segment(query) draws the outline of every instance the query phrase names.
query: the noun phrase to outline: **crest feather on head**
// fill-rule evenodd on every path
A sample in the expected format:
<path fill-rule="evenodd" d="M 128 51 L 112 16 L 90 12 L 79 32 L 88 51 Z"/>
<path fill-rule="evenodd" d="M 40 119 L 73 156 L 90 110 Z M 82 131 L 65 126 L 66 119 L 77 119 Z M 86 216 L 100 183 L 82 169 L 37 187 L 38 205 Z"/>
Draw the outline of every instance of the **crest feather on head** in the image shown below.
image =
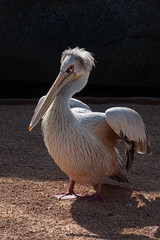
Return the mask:
<path fill-rule="evenodd" d="M 62 52 L 61 63 L 61 65 L 67 55 L 71 55 L 75 57 L 75 59 L 79 61 L 84 71 L 87 70 L 91 71 L 93 69 L 91 68 L 95 66 L 95 60 L 92 53 L 91 53 L 87 51 L 83 48 L 76 47 L 72 49 L 70 48 L 69 48 Z"/>

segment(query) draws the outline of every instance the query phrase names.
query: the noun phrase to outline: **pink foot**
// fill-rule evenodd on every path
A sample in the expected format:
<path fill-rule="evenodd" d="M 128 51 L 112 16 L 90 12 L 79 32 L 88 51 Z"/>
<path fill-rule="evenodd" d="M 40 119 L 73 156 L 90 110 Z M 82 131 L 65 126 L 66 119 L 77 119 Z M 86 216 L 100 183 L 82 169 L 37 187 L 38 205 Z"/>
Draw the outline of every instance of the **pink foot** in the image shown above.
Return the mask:
<path fill-rule="evenodd" d="M 50 197 L 53 197 L 58 199 L 59 200 L 74 199 L 81 196 L 82 195 L 76 194 L 73 192 L 69 193 L 71 192 L 65 192 L 67 193 L 62 193 L 50 195 Z"/>
<path fill-rule="evenodd" d="M 99 201 L 104 202 L 105 201 L 101 194 L 101 180 L 99 180 L 98 185 L 97 191 L 96 194 L 90 195 L 92 196 L 87 195 L 81 198 L 83 199 L 87 202 L 95 201 Z"/>
<path fill-rule="evenodd" d="M 92 196 L 87 195 L 83 197 L 82 196 L 82 200 L 85 200 L 87 202 L 95 201 L 99 201 L 104 202 L 105 201 L 103 197 L 102 198 L 101 194 L 96 194 L 98 193 L 91 195 Z"/>
<path fill-rule="evenodd" d="M 74 190 L 75 181 L 71 179 L 68 192 L 64 193 L 50 195 L 50 197 L 53 197 L 59 199 L 59 200 L 64 199 L 74 199 L 81 196 L 82 195 L 76 194 L 75 195 L 73 188 Z"/>

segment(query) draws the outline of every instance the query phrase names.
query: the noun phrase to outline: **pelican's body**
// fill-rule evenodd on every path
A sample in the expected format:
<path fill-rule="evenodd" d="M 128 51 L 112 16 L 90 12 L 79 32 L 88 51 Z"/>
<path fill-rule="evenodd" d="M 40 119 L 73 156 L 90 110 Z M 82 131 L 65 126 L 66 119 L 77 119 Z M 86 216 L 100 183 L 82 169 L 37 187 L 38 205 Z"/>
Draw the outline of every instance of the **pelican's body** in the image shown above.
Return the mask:
<path fill-rule="evenodd" d="M 50 154 L 59 167 L 72 179 L 77 182 L 81 183 L 90 184 L 97 184 L 99 180 L 111 175 L 118 170 L 117 163 L 118 165 L 117 157 L 115 152 L 114 147 L 110 146 L 110 142 L 104 141 L 101 138 L 101 136 L 97 136 L 96 131 L 94 133 L 94 128 L 99 124 L 105 122 L 105 114 L 94 114 L 90 111 L 86 109 L 82 108 L 76 108 L 70 109 L 69 106 L 65 106 L 65 102 L 60 104 L 59 103 L 59 99 L 61 96 L 59 95 L 56 100 L 51 106 L 47 113 L 43 119 L 42 123 L 42 127 L 44 136 L 44 140 L 47 148 Z M 107 133 L 107 124 L 106 125 L 103 130 Z"/>
<path fill-rule="evenodd" d="M 127 163 L 126 168 L 127 171 L 131 167 L 133 159 L 133 153 L 134 149 L 138 152 L 150 154 L 150 147 L 146 133 L 146 129 L 142 120 L 138 113 L 131 109 L 127 108 L 110 108 L 104 113 L 94 112 L 85 104 L 75 99 L 71 98 L 73 94 L 79 91 L 86 85 L 89 75 L 91 69 L 94 64 L 94 60 L 91 54 L 83 49 L 76 48 L 64 51 L 62 55 L 60 73 L 57 79 L 48 94 L 40 100 L 36 109 L 30 125 L 30 131 L 43 116 L 42 128 L 45 144 L 50 154 L 58 166 L 70 177 L 71 181 L 69 191 L 67 194 L 53 195 L 59 198 L 64 198 L 68 195 L 74 195 L 73 189 L 75 182 L 94 185 L 98 183 L 99 185 L 96 196 L 100 197 L 100 191 L 101 181 L 107 177 L 111 177 L 119 181 L 126 182 L 127 178 L 118 170 L 118 160 L 120 157 L 116 147 L 121 138 L 126 144 Z"/>

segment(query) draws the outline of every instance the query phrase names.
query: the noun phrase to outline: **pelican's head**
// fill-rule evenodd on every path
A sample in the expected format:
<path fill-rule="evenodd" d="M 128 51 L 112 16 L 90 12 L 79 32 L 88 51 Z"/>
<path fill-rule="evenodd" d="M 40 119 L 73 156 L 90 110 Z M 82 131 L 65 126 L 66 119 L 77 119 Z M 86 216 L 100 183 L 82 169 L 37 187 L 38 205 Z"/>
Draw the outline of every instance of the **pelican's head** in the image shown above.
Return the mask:
<path fill-rule="evenodd" d="M 62 53 L 61 62 L 60 73 L 64 74 L 69 73 L 67 74 L 73 73 L 74 75 L 70 82 L 73 80 L 77 80 L 73 82 L 72 83 L 72 87 L 74 84 L 74 93 L 79 91 L 86 85 L 90 72 L 95 64 L 94 59 L 91 53 L 82 48 L 77 47 L 73 49 L 70 48 L 66 50 Z"/>
<path fill-rule="evenodd" d="M 36 110 L 36 111 L 31 120 L 29 128 L 30 131 L 34 128 L 39 121 L 44 115 L 53 101 L 61 91 L 61 90 L 65 88 L 69 85 L 73 87 L 74 89 L 74 93 L 79 91 L 86 85 L 90 71 L 95 64 L 94 59 L 91 53 L 81 48 L 77 47 L 73 49 L 70 48 L 66 50 L 62 53 L 61 62 L 60 72 L 57 77 L 55 81 L 45 97 Z"/>

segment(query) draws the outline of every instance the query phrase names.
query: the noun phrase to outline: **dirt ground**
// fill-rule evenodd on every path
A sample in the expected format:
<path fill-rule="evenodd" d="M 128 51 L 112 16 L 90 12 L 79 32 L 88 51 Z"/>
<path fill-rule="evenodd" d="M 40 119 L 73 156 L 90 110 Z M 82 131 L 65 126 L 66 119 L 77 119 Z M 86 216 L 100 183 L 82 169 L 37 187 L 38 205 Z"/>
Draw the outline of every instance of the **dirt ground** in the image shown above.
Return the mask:
<path fill-rule="evenodd" d="M 128 176 L 130 184 L 118 184 L 110 179 L 102 188 L 102 192 L 105 202 L 85 202 L 80 199 L 60 201 L 47 196 L 50 194 L 67 191 L 69 179 L 55 164 L 49 155 L 44 144 L 40 124 L 31 132 L 28 131 L 28 127 L 35 105 L 25 104 L 19 105 L 4 105 L 4 101 L 0 106 L 0 239 L 5 240 L 51 240 L 49 239 L 58 240 L 95 240 L 99 239 L 114 240 L 139 240 L 160 239 L 160 131 L 160 105 L 124 103 L 89 104 L 93 110 L 102 111 L 110 107 L 117 106 L 127 106 L 132 108 L 139 112 L 145 122 L 152 148 L 152 155 L 146 156 L 135 153 L 135 159 L 133 167 Z M 92 194 L 96 190 L 91 186 L 87 186 L 76 184 L 75 191 L 81 194 Z M 125 160 L 122 164 L 122 168 L 124 168 Z M 123 149 L 121 145 L 122 155 L 123 157 Z"/>

